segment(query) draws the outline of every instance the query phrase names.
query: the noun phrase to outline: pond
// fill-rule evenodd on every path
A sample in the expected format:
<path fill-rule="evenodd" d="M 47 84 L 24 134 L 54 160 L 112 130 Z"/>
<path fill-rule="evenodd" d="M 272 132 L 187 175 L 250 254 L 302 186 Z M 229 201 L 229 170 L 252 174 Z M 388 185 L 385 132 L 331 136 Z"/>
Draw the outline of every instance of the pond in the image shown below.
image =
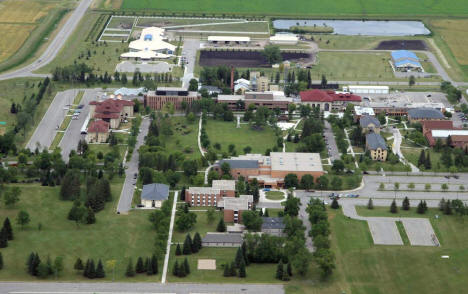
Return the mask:
<path fill-rule="evenodd" d="M 425 35 L 430 34 L 430 32 L 421 21 L 372 21 L 350 20 L 293 20 L 279 19 L 273 21 L 273 27 L 276 29 L 288 29 L 292 26 L 329 26 L 334 28 L 334 34 L 347 35 L 357 35 L 380 36 L 404 36 Z"/>

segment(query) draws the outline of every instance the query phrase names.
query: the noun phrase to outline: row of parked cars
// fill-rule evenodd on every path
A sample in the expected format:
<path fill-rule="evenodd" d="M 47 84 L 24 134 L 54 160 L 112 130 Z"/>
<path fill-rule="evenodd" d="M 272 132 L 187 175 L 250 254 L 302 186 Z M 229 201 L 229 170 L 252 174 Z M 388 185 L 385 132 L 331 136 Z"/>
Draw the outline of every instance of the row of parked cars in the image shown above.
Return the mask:
<path fill-rule="evenodd" d="M 330 199 L 334 199 L 347 198 L 358 198 L 359 196 L 359 194 L 350 194 L 352 193 L 346 194 L 340 194 L 332 192 L 328 195 Z"/>
<path fill-rule="evenodd" d="M 468 123 L 468 119 L 466 115 L 462 112 L 457 112 L 457 114 L 462 121 L 464 123 Z"/>

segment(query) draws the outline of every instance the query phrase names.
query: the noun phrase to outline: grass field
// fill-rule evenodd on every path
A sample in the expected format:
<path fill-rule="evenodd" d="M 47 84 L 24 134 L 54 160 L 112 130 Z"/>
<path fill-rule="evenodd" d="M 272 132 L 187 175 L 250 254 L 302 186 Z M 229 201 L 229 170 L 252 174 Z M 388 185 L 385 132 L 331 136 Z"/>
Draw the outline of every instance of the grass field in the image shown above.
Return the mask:
<path fill-rule="evenodd" d="M 225 1 L 221 5 L 215 0 L 194 1 L 188 0 L 181 0 L 176 2 L 168 0 L 124 0 L 121 9 L 142 10 L 155 10 L 169 12 L 196 12 L 209 14 L 214 13 L 261 15 L 335 15 L 357 15 L 361 16 L 374 15 L 414 16 L 415 15 L 468 15 L 468 9 L 464 0 L 443 0 L 435 2 L 430 0 L 420 0 L 416 8 L 413 3 L 402 0 L 387 1 L 381 0 L 361 0 L 314 1 L 298 0 L 285 1 L 277 0 L 271 0 L 266 6 L 262 0 L 249 1 L 245 0 Z"/>
<path fill-rule="evenodd" d="M 441 34 L 441 37 L 447 44 L 456 58 L 457 62 L 463 65 L 468 65 L 468 53 L 466 49 L 468 45 L 468 19 L 435 19 L 430 21 L 432 25 L 433 25 L 437 32 Z"/>
<path fill-rule="evenodd" d="M 172 239 L 173 242 L 179 242 L 183 243 L 185 239 L 187 233 L 190 233 L 193 240 L 193 238 L 195 233 L 198 232 L 203 239 L 207 232 L 216 232 L 216 228 L 219 220 L 223 215 L 222 212 L 218 211 L 215 212 L 215 219 L 212 223 L 208 223 L 206 211 L 193 211 L 197 216 L 197 221 L 193 228 L 188 232 L 179 232 L 175 226 Z M 177 216 L 176 219 L 177 222 Z M 198 208 L 193 208 L 196 209 Z"/>
<path fill-rule="evenodd" d="M 332 235 L 332 249 L 336 255 L 336 269 L 331 278 L 325 281 L 315 279 L 293 283 L 285 288 L 288 294 L 330 294 L 334 293 L 385 294 L 428 293 L 432 294 L 441 293 L 463 293 L 467 282 L 466 277 L 468 273 L 468 228 L 463 220 L 454 216 L 442 216 L 437 220 L 431 221 L 442 245 L 441 247 L 404 246 L 373 246 L 372 238 L 366 222 L 349 219 L 343 215 L 341 211 L 329 210 Z M 449 255 L 450 259 L 442 259 L 440 255 Z"/>
<path fill-rule="evenodd" d="M 430 152 L 431 166 L 431 171 L 446 172 L 450 171 L 449 170 L 446 166 L 442 164 L 440 160 L 442 153 L 432 151 Z M 403 148 L 402 151 L 403 154 L 407 160 L 416 165 L 417 165 L 420 154 L 422 149 L 413 149 Z M 459 168 L 459 171 L 465 172 L 468 171 L 468 167 Z M 452 158 L 453 160 L 453 155 Z"/>
<path fill-rule="evenodd" d="M 223 31 L 230 32 L 228 31 L 244 32 L 248 33 L 249 32 L 263 32 L 268 35 L 269 29 L 268 22 L 248 22 L 246 23 L 222 24 L 217 25 L 213 25 L 184 27 L 183 29 L 189 31 Z"/>
<path fill-rule="evenodd" d="M 161 27 L 170 26 L 183 25 L 202 24 L 206 24 L 224 22 L 222 23 L 230 22 L 234 22 L 243 21 L 240 19 L 212 19 L 206 18 L 208 19 L 192 18 L 182 18 L 166 17 L 168 18 L 160 17 L 155 18 L 151 17 L 140 17 L 137 22 L 137 26 L 141 26 L 145 27 L 152 26 L 163 26 Z"/>
<path fill-rule="evenodd" d="M 198 119 L 192 123 L 188 123 L 185 117 L 173 117 L 171 118 L 173 134 L 174 135 L 165 137 L 163 141 L 165 145 L 165 149 L 170 153 L 176 152 L 177 151 L 183 153 L 187 158 L 194 159 L 199 159 L 201 156 L 197 143 L 198 127 Z"/>
<path fill-rule="evenodd" d="M 283 192 L 279 191 L 269 191 L 265 193 L 265 197 L 270 200 L 281 200 L 285 198 L 285 196 Z"/>
<path fill-rule="evenodd" d="M 0 24 L 0 31 L 2 31 L 2 37 L 0 43 L 0 62 L 5 60 L 15 53 L 22 45 L 36 26 L 33 24 Z"/>
<path fill-rule="evenodd" d="M 10 209 L 0 206 L 0 214 L 2 218 L 8 216 L 13 224 L 15 239 L 9 243 L 9 247 L 2 250 L 5 265 L 0 274 L 0 280 L 36 280 L 36 278 L 28 275 L 25 270 L 26 259 L 31 251 L 37 251 L 44 261 L 48 253 L 53 258 L 60 255 L 64 257 L 64 271 L 60 280 L 81 281 L 87 280 L 73 270 L 73 265 L 77 257 L 84 259 L 89 258 L 101 258 L 103 262 L 113 259 L 117 260 L 116 273 L 116 279 L 123 279 L 130 281 L 123 276 L 130 256 L 135 263 L 137 257 L 151 255 L 153 250 L 154 231 L 148 219 L 149 211 L 132 212 L 128 215 L 116 215 L 115 210 L 122 185 L 122 180 L 117 177 L 112 182 L 113 202 L 107 204 L 104 210 L 96 214 L 97 222 L 92 225 L 81 225 L 77 227 L 75 223 L 66 219 L 68 212 L 72 206 L 72 202 L 59 200 L 58 192 L 61 187 L 43 187 L 37 184 L 21 185 L 22 194 L 16 208 Z M 14 220 L 20 209 L 24 209 L 30 214 L 31 222 L 23 231 L 15 224 Z M 131 280 L 159 282 L 159 276 L 139 275 Z M 106 281 L 112 281 L 111 271 L 107 271 Z M 39 222 L 42 226 L 42 230 L 38 230 Z M 159 265 L 162 269 L 162 259 Z"/>
<path fill-rule="evenodd" d="M 276 138 L 273 129 L 266 127 L 261 131 L 254 130 L 247 124 L 241 124 L 241 128 L 236 128 L 236 122 L 227 122 L 209 119 L 205 126 L 208 137 L 212 145 L 219 142 L 221 145 L 221 151 L 228 152 L 228 146 L 233 143 L 238 154 L 244 154 L 243 149 L 249 145 L 252 149 L 251 153 L 257 153 L 264 154 L 267 148 L 273 148 L 276 143 Z"/>

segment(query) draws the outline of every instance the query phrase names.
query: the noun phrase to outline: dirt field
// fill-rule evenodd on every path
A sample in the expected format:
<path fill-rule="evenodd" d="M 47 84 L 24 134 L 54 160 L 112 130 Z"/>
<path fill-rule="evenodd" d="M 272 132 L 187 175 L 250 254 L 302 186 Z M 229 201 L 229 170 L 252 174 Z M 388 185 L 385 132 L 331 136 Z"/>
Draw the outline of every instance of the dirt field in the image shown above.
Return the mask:
<path fill-rule="evenodd" d="M 208 66 L 231 65 L 237 67 L 270 67 L 265 58 L 260 51 L 200 51 L 200 66 Z M 283 60 L 296 61 L 301 61 L 303 62 L 312 58 L 311 54 L 305 53 L 286 53 L 282 53 Z"/>
<path fill-rule="evenodd" d="M 388 41 L 384 41 L 380 42 L 378 46 L 374 49 L 381 50 L 427 50 L 427 46 L 424 40 L 390 40 Z"/>
<path fill-rule="evenodd" d="M 452 52 L 457 62 L 463 65 L 468 65 L 468 19 L 437 19 L 430 22 L 436 32 L 439 33 Z"/>

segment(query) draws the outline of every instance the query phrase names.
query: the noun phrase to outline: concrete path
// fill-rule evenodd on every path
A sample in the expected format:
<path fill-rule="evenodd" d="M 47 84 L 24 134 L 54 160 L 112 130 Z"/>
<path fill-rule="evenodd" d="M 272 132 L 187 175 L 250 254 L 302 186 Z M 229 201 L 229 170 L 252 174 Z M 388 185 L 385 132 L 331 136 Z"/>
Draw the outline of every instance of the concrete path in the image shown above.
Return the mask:
<path fill-rule="evenodd" d="M 120 197 L 117 208 L 117 212 L 123 214 L 127 214 L 131 207 L 135 185 L 136 181 L 133 174 L 138 173 L 139 161 L 139 154 L 138 149 L 144 144 L 144 140 L 148 133 L 150 122 L 149 117 L 144 117 L 141 123 L 140 131 L 137 137 L 137 141 L 131 158 L 125 165 L 125 181 L 121 192 Z"/>
<path fill-rule="evenodd" d="M 406 165 L 409 165 L 411 169 L 411 172 L 420 172 L 419 168 L 418 168 L 413 164 L 405 159 L 405 158 L 401 150 L 402 137 L 399 129 L 397 128 L 392 128 L 393 138 L 393 142 L 392 151 L 399 157 L 400 161 Z"/>
<path fill-rule="evenodd" d="M 283 147 L 282 152 L 286 152 L 286 143 L 285 143 L 287 139 L 288 134 L 286 134 L 283 138 Z M 292 128 L 294 131 L 302 119 L 301 117 L 294 125 Z"/>
<path fill-rule="evenodd" d="M 164 262 L 161 282 L 164 284 L 166 283 L 166 279 L 167 275 L 170 252 L 172 241 L 173 229 L 174 225 L 176 208 L 177 204 L 178 195 L 178 191 L 175 191 L 174 194 L 173 204 L 171 214 L 171 218 L 169 232 L 165 257 Z"/>
<path fill-rule="evenodd" d="M 432 226 L 429 220 L 425 218 L 402 218 L 400 219 L 403 224 L 410 243 L 411 245 L 416 246 L 440 246 L 436 236 Z"/>
<path fill-rule="evenodd" d="M 207 293 L 230 294 L 237 294 L 241 293 L 250 294 L 285 294 L 283 285 L 259 284 L 217 284 L 173 283 L 169 284 L 129 282 L 125 283 L 118 282 L 114 283 L 108 282 L 77 282 L 73 283 L 65 282 L 43 282 L 0 282 L 0 294 L 20 293 L 25 294 L 31 293 L 52 294 L 81 294 L 104 293 L 110 294 L 113 293 L 166 293 L 187 294 L 194 293 L 209 294 Z"/>
<path fill-rule="evenodd" d="M 397 227 L 395 221 L 387 220 L 367 220 L 368 225 L 375 245 L 402 245 L 404 244 L 401 237 Z"/>
<path fill-rule="evenodd" d="M 194 79 L 194 71 L 196 60 L 196 58 L 197 52 L 200 47 L 200 40 L 198 39 L 185 39 L 184 42 L 181 55 L 185 57 L 186 61 L 184 75 L 182 79 L 182 87 L 188 88 L 189 84 L 189 82 L 193 77 Z"/>
<path fill-rule="evenodd" d="M 203 148 L 202 147 L 200 137 L 201 137 L 202 121 L 202 116 L 200 116 L 199 125 L 197 140 L 199 150 L 202 156 L 205 157 L 205 152 Z"/>
<path fill-rule="evenodd" d="M 355 166 L 356 168 L 360 168 L 359 167 L 358 163 L 356 159 L 355 152 L 354 152 L 352 144 L 349 138 L 348 132 L 345 128 L 344 130 L 344 134 L 345 132 L 346 139 L 349 145 L 349 146 L 348 150 L 349 149 L 354 160 Z"/>
<path fill-rule="evenodd" d="M 50 43 L 47 48 L 37 60 L 30 64 L 23 67 L 0 75 L 0 80 L 3 80 L 21 77 L 40 76 L 45 76 L 43 75 L 37 75 L 33 74 L 34 71 L 48 64 L 55 58 L 62 48 L 67 40 L 71 35 L 84 15 L 93 0 L 81 0 L 81 1 L 74 11 L 52 41 Z"/>

